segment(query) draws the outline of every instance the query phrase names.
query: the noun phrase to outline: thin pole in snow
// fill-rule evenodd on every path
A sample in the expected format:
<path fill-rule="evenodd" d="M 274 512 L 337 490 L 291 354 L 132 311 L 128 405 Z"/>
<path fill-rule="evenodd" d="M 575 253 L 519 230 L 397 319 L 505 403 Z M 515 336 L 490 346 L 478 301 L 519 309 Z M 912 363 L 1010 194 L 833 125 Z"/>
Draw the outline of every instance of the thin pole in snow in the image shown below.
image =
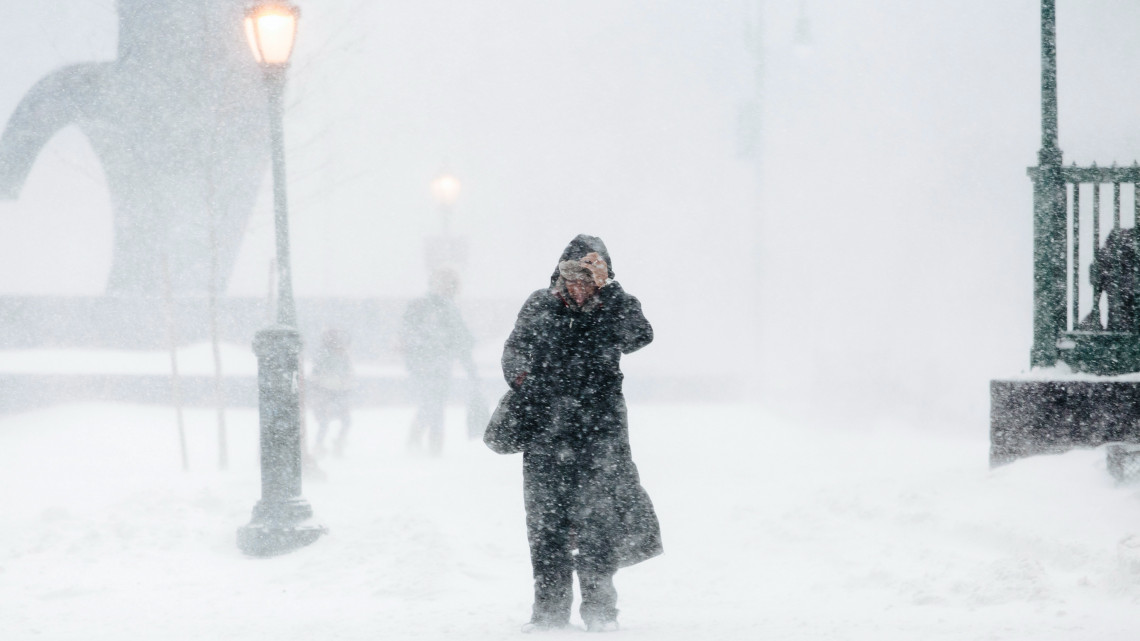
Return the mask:
<path fill-rule="evenodd" d="M 171 383 L 173 400 L 175 407 L 182 466 L 184 472 L 189 471 L 183 411 L 183 402 L 177 355 L 177 335 L 169 260 L 169 253 L 164 247 L 163 258 L 163 270 L 165 302 L 167 329 L 171 362 Z"/>

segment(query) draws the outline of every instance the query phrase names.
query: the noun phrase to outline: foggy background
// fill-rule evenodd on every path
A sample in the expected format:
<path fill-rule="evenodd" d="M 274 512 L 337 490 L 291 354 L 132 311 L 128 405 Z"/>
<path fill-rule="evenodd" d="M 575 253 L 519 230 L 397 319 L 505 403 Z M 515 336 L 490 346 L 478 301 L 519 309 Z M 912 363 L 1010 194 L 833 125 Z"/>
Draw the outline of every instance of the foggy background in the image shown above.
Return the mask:
<path fill-rule="evenodd" d="M 300 2 L 303 12 L 288 85 L 285 123 L 295 287 L 298 297 L 413 297 L 427 287 L 422 240 L 441 225 L 427 184 L 444 167 L 463 181 L 453 228 L 468 237 L 471 251 L 462 296 L 518 307 L 531 290 L 544 286 L 562 248 L 577 232 L 598 235 L 608 243 L 618 280 L 641 301 L 658 334 L 654 344 L 625 363 L 627 375 L 652 372 L 744 379 L 762 375 L 765 394 L 797 410 L 812 407 L 842 414 L 949 422 L 987 429 L 988 380 L 1027 368 L 1032 318 L 1031 187 L 1025 168 L 1034 164 L 1039 142 L 1039 3 L 1035 1 L 773 0 L 764 3 L 762 169 L 741 153 L 741 109 L 756 93 L 753 54 L 747 34 L 756 3 L 733 0 L 646 0 L 366 2 Z M 89 145 L 74 126 L 57 135 L 41 154 L 18 201 L 0 203 L 0 294 L 99 295 L 110 267 L 111 209 L 102 173 Z M 1066 162 L 1131 163 L 1140 151 L 1135 115 L 1140 6 L 1124 0 L 1060 0 L 1058 10 L 1060 141 Z M 34 81 L 63 64 L 114 59 L 117 27 L 113 1 L 58 1 L 7 3 L 0 25 L 0 116 L 6 120 Z M 265 296 L 273 232 L 268 171 L 227 293 L 237 296 Z M 801 14 L 810 20 L 809 41 L 795 38 Z"/>

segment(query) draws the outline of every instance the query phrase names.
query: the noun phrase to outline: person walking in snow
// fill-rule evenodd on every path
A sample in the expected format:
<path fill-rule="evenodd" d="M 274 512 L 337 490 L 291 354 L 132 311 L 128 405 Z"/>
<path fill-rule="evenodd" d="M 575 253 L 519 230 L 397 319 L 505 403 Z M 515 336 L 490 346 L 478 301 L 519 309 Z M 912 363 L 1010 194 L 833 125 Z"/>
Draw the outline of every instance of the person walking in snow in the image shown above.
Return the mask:
<path fill-rule="evenodd" d="M 1094 311 L 1086 316 L 1080 329 L 1101 331 L 1100 303 L 1100 292 L 1105 292 L 1107 304 L 1107 331 L 1126 332 L 1135 332 L 1140 318 L 1140 299 L 1137 295 L 1137 287 L 1140 282 L 1137 271 L 1140 267 L 1140 258 L 1137 254 L 1135 228 L 1114 228 L 1108 235 L 1104 243 L 1096 249 L 1089 271 L 1089 280 L 1093 287 Z"/>
<path fill-rule="evenodd" d="M 350 399 L 355 383 L 353 366 L 348 351 L 348 339 L 344 333 L 336 329 L 327 329 L 322 334 L 320 346 L 314 359 L 313 366 L 309 379 L 312 391 L 313 408 L 318 424 L 314 449 L 317 456 L 323 455 L 325 436 L 332 421 L 340 421 L 340 430 L 334 443 L 334 453 L 338 456 L 342 455 L 351 423 L 351 406 Z"/>
<path fill-rule="evenodd" d="M 573 596 L 573 573 L 577 571 L 582 599 L 580 614 L 589 632 L 617 629 L 617 594 L 612 580 L 617 570 L 662 553 L 659 522 L 632 459 L 619 358 L 651 343 L 654 334 L 637 300 L 613 280 L 612 262 L 603 241 L 595 236 L 579 235 L 565 248 L 547 287 L 529 296 L 506 343 L 501 363 L 506 381 L 538 415 L 534 437 L 523 449 L 524 502 L 534 581 L 534 601 L 531 619 L 524 632 L 568 626 Z"/>
<path fill-rule="evenodd" d="M 407 441 L 410 448 L 419 448 L 426 433 L 429 453 L 434 456 L 441 455 L 443 444 L 444 410 L 449 394 L 453 363 L 457 360 L 462 364 L 473 384 L 477 381 L 477 373 L 472 354 L 474 339 L 463 320 L 455 300 L 459 287 L 458 276 L 453 270 L 443 268 L 435 270 L 430 278 L 428 295 L 412 301 L 405 312 L 400 334 L 400 345 L 410 377 L 411 388 L 418 406 Z"/>

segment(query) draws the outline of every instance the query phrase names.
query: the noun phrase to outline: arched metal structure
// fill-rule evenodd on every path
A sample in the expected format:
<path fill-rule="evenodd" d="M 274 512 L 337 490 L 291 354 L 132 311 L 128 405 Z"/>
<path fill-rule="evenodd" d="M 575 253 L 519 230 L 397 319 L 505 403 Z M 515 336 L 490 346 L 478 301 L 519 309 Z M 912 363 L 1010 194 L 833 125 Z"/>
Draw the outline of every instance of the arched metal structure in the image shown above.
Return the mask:
<path fill-rule="evenodd" d="M 164 273 L 168 273 L 176 295 L 208 290 L 212 231 L 224 290 L 269 156 L 265 87 L 243 37 L 243 0 L 117 0 L 119 37 L 116 61 L 77 64 L 58 69 L 36 83 L 20 101 L 0 138 L 0 198 L 16 199 L 41 149 L 60 129 L 75 124 L 85 134 L 101 162 L 112 198 L 114 245 L 108 293 L 119 295 L 156 296 L 162 293 Z"/>

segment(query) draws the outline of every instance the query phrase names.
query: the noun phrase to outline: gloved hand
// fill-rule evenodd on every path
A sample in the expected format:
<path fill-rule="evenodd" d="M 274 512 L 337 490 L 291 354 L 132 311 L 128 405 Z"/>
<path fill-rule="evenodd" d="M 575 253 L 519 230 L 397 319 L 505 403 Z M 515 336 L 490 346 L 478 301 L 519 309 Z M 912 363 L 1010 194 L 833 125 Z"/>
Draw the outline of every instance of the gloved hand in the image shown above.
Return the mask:
<path fill-rule="evenodd" d="M 605 261 L 597 252 L 591 252 L 583 257 L 579 262 L 591 272 L 593 279 L 595 285 L 599 288 L 604 286 L 608 277 L 608 266 Z"/>

